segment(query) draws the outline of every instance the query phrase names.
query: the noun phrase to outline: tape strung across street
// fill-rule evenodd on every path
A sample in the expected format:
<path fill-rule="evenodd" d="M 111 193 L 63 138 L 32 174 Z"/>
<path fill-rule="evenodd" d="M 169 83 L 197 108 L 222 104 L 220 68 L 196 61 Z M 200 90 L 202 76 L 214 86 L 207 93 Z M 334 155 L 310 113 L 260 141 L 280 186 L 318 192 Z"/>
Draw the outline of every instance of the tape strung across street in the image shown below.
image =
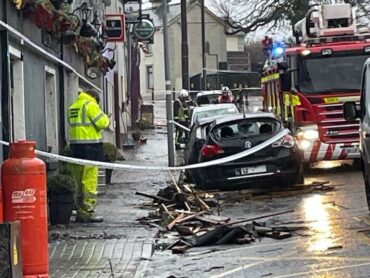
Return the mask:
<path fill-rule="evenodd" d="M 162 171 L 181 170 L 203 168 L 222 164 L 234 161 L 253 154 L 267 147 L 275 142 L 279 140 L 289 133 L 288 129 L 284 129 L 277 134 L 271 138 L 260 144 L 242 152 L 230 156 L 215 160 L 201 163 L 184 166 L 175 167 L 147 166 L 132 165 L 126 164 L 112 163 L 92 161 L 90 160 L 78 159 L 64 156 L 36 150 L 36 154 L 45 157 L 69 163 L 84 165 L 97 166 L 101 168 L 107 169 L 122 170 L 149 170 Z M 9 142 L 1 141 L 0 139 L 0 144 L 9 146 Z"/>
<path fill-rule="evenodd" d="M 175 121 L 169 121 L 170 123 L 174 123 L 175 125 L 188 132 L 192 131 L 187 127 L 184 126 L 180 124 Z"/>

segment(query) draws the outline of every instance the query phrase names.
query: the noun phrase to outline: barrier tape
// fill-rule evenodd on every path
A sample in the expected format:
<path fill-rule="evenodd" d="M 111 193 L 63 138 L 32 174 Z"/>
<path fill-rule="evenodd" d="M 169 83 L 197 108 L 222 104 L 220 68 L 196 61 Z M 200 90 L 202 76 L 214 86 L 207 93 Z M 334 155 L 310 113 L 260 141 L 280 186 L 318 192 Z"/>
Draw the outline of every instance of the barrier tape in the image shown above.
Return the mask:
<path fill-rule="evenodd" d="M 201 163 L 184 166 L 174 167 L 148 166 L 143 166 L 124 164 L 114 163 L 100 162 L 82 159 L 73 158 L 55 154 L 45 152 L 36 150 L 36 154 L 45 157 L 73 164 L 95 166 L 105 169 L 122 170 L 144 170 L 167 171 L 171 171 L 192 169 L 203 168 L 223 164 L 234 161 L 253 154 L 267 147 L 275 142 L 279 140 L 289 133 L 289 130 L 285 129 L 266 141 L 247 150 L 230 156 L 215 160 Z M 0 144 L 9 146 L 9 142 L 1 141 L 0 139 Z"/>
<path fill-rule="evenodd" d="M 190 132 L 190 129 L 189 128 L 184 126 L 180 124 L 175 121 L 167 121 L 170 123 L 174 123 L 175 125 L 188 132 Z"/>

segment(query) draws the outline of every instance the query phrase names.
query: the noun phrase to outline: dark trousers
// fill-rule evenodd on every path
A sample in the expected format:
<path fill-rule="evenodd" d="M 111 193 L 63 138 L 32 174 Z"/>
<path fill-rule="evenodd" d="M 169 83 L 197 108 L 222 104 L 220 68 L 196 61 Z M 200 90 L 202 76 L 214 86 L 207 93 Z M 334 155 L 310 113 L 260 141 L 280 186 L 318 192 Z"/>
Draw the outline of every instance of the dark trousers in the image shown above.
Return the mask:
<path fill-rule="evenodd" d="M 188 137 L 188 132 L 177 126 L 176 127 L 176 142 L 178 143 L 182 143 L 181 141 L 185 134 L 185 139 L 189 138 Z M 178 123 L 183 126 L 188 127 L 188 121 L 182 122 L 184 121 L 179 121 Z"/>

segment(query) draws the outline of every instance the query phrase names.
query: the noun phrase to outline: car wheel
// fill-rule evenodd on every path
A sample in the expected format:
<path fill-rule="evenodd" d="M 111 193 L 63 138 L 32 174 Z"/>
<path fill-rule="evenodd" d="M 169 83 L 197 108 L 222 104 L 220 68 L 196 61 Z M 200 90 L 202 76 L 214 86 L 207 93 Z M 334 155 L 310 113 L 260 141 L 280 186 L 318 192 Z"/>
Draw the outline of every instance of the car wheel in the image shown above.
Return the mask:
<path fill-rule="evenodd" d="M 364 163 L 362 164 L 363 168 L 363 176 L 365 187 L 366 197 L 369 210 L 370 210 L 370 189 L 369 174 L 368 163 Z"/>
<path fill-rule="evenodd" d="M 296 173 L 289 176 L 285 179 L 282 180 L 282 186 L 285 186 L 290 187 L 294 186 L 298 184 L 304 184 L 304 178 L 303 169 L 303 165 L 301 164 L 298 168 Z"/>

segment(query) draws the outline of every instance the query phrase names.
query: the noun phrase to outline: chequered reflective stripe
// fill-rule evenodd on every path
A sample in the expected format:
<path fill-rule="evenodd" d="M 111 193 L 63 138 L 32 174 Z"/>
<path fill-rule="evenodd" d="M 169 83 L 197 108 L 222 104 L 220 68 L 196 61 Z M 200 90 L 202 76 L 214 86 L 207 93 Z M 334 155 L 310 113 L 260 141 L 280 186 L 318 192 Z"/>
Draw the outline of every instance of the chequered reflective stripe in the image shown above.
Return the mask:
<path fill-rule="evenodd" d="M 349 143 L 333 144 L 329 144 L 323 143 L 317 140 L 311 147 L 303 152 L 304 161 L 313 163 L 314 162 L 325 160 L 343 160 L 349 158 L 353 158 L 357 157 L 356 153 L 348 153 L 346 148 L 357 147 L 357 144 Z"/>

